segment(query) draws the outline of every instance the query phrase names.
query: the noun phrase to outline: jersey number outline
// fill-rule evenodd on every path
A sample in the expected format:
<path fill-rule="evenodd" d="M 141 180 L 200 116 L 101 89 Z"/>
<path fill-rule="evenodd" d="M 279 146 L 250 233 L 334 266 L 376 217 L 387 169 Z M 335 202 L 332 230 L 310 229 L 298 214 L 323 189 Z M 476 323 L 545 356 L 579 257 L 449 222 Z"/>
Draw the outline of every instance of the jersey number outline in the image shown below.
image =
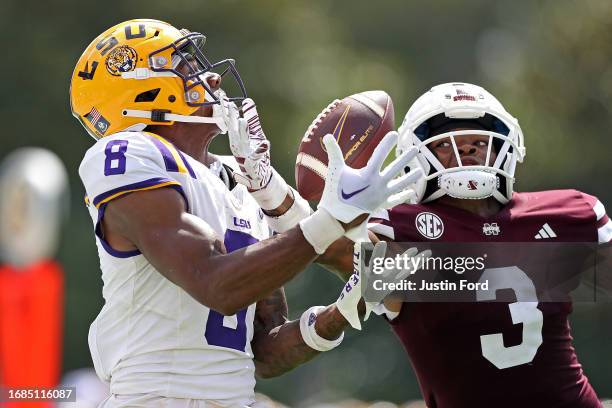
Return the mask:
<path fill-rule="evenodd" d="M 477 290 L 477 301 L 491 301 L 496 299 L 496 290 L 511 288 L 515 293 L 517 301 L 508 305 L 513 324 L 523 323 L 522 342 L 516 346 L 504 347 L 503 333 L 497 333 L 480 336 L 482 355 L 500 370 L 532 362 L 543 340 L 542 336 L 543 318 L 542 312 L 537 308 L 538 302 L 532 300 L 537 298 L 535 287 L 532 280 L 517 266 L 486 269 L 480 278 L 479 282 L 489 281 L 489 290 Z"/>
<path fill-rule="evenodd" d="M 104 175 L 106 176 L 124 174 L 126 170 L 126 159 L 125 154 L 128 147 L 128 140 L 121 140 L 117 139 L 108 142 L 105 149 Z"/>
<path fill-rule="evenodd" d="M 247 307 L 230 316 L 225 316 L 210 308 L 205 330 L 204 335 L 208 344 L 245 352 L 247 335 L 246 318 L 248 307 Z M 225 234 L 224 243 L 228 253 L 259 241 L 257 239 L 248 234 L 238 231 L 228 229 Z"/>

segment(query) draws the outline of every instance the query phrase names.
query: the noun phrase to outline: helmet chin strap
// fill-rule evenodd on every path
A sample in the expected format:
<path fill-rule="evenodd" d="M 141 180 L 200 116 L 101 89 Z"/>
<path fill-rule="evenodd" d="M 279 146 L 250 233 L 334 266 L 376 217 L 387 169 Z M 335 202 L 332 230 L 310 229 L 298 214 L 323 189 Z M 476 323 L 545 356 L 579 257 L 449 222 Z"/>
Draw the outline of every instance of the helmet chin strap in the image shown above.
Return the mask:
<path fill-rule="evenodd" d="M 443 174 L 438 177 L 438 185 L 441 191 L 452 197 L 462 199 L 483 199 L 492 196 L 497 190 L 499 186 L 499 179 L 496 174 L 481 170 L 470 170 L 466 169 L 450 173 Z"/>
<path fill-rule="evenodd" d="M 215 93 L 220 102 L 212 105 L 213 112 L 211 117 L 207 117 L 188 115 L 173 114 L 167 111 L 159 110 L 148 111 L 142 110 L 124 109 L 122 112 L 123 116 L 127 117 L 144 118 L 159 122 L 172 122 L 195 123 L 205 123 L 216 124 L 219 129 L 221 134 L 227 133 L 228 127 L 227 120 L 227 116 L 222 105 L 223 101 L 221 99 L 225 97 L 225 93 L 220 89 Z M 205 89 L 205 96 L 206 100 L 214 100 L 207 89 Z M 201 79 L 205 81 L 205 77 L 201 75 Z"/>
<path fill-rule="evenodd" d="M 210 117 L 206 117 L 174 114 L 165 112 L 158 113 L 155 111 L 124 109 L 122 112 L 124 117 L 130 117 L 150 119 L 155 118 L 155 121 L 162 122 L 171 122 L 169 121 L 188 123 L 207 123 L 216 124 L 219 128 L 222 134 L 227 132 L 227 125 L 223 118 L 214 116 Z M 161 115 L 158 117 L 155 115 Z M 214 104 L 213 109 L 214 111 Z"/>

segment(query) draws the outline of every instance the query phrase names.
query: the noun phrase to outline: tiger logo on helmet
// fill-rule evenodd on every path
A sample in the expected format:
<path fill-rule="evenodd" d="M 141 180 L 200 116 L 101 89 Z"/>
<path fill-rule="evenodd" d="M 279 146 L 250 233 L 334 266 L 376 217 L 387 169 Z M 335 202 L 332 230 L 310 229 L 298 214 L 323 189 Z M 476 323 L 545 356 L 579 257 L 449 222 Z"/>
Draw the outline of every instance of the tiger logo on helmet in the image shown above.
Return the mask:
<path fill-rule="evenodd" d="M 109 54 L 105 63 L 107 69 L 111 75 L 120 76 L 122 72 L 127 72 L 132 71 L 136 68 L 137 55 L 136 51 L 132 48 L 126 45 L 115 47 Z"/>
<path fill-rule="evenodd" d="M 106 30 L 89 44 L 79 59 L 72 74 L 69 93 L 72 113 L 93 138 L 97 139 L 122 131 L 140 131 L 150 125 L 172 125 L 176 122 L 217 124 L 222 134 L 228 129 L 222 111 L 218 108 L 222 100 L 241 101 L 247 97 L 246 91 L 233 59 L 225 59 L 212 63 L 206 56 L 203 49 L 206 39 L 204 35 L 184 29 L 180 30 L 165 22 L 148 19 L 136 19 L 120 23 Z M 207 80 L 209 74 L 219 72 L 225 82 L 230 79 L 236 82 L 237 95 L 225 95 L 222 89 L 211 89 Z M 204 117 L 192 115 L 203 106 L 213 106 L 213 117 Z"/>

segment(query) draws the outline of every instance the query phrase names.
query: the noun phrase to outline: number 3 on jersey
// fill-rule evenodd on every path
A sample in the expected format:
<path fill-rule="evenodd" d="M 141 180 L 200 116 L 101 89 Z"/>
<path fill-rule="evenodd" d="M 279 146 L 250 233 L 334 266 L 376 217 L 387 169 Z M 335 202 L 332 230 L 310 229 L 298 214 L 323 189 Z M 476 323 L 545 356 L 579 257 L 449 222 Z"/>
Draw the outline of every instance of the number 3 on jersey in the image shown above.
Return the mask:
<path fill-rule="evenodd" d="M 486 269 L 478 282 L 489 281 L 489 290 L 477 292 L 477 301 L 490 301 L 496 299 L 496 290 L 510 288 L 515 292 L 517 301 L 508 305 L 513 324 L 523 323 L 522 341 L 519 345 L 504 347 L 503 333 L 498 333 L 480 336 L 482 352 L 483 356 L 498 368 L 503 369 L 528 363 L 533 360 L 542 342 L 543 313 L 537 308 L 536 292 L 533 282 L 519 267 L 510 267 Z"/>
<path fill-rule="evenodd" d="M 112 140 L 106 145 L 105 154 L 104 175 L 106 176 L 124 174 L 126 170 L 126 160 L 125 153 L 127 150 L 128 144 L 128 140 Z"/>

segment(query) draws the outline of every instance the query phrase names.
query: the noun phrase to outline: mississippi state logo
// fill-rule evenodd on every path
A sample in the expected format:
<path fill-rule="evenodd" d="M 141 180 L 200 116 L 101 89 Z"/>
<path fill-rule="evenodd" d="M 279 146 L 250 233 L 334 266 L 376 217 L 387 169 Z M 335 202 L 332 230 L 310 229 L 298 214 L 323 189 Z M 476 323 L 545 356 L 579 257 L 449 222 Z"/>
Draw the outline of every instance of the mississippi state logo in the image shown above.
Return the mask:
<path fill-rule="evenodd" d="M 440 217 L 435 214 L 428 212 L 422 212 L 417 215 L 415 222 L 416 227 L 420 234 L 429 239 L 437 239 L 443 234 L 444 230 L 444 226 L 442 221 Z"/>
<path fill-rule="evenodd" d="M 484 223 L 483 226 L 483 234 L 488 236 L 493 235 L 499 235 L 501 231 L 500 226 L 496 223 Z"/>

